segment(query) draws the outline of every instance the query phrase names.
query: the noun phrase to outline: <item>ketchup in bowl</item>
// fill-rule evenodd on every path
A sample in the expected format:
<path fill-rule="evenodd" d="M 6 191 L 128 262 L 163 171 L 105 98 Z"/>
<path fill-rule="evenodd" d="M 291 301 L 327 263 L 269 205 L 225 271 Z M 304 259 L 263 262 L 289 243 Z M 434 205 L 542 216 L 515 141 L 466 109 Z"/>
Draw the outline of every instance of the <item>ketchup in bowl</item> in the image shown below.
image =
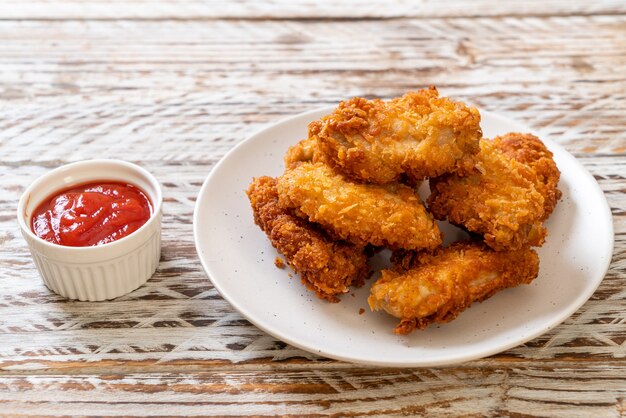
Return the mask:
<path fill-rule="evenodd" d="M 148 221 L 152 212 L 152 205 L 145 193 L 137 187 L 129 184 L 109 181 L 103 181 L 80 185 L 56 193 L 45 200 L 35 210 L 31 219 L 31 228 L 34 233 L 41 238 L 52 243 L 67 246 L 78 247 L 102 245 L 122 238 L 134 232 Z"/>

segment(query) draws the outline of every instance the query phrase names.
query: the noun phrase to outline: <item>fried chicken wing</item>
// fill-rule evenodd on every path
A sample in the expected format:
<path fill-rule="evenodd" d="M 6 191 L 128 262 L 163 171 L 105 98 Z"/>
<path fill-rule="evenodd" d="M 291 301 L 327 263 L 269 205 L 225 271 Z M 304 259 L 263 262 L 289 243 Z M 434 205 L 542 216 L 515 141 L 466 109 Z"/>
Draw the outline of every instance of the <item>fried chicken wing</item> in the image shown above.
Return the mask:
<path fill-rule="evenodd" d="M 529 283 L 538 276 L 539 262 L 537 253 L 529 248 L 514 251 L 496 252 L 482 243 L 476 242 L 456 242 L 446 248 L 440 248 L 431 254 L 425 253 L 417 254 L 407 260 L 406 256 L 400 258 L 400 264 L 392 269 L 382 271 L 380 279 L 373 284 L 368 301 L 370 308 L 375 311 L 383 310 L 402 321 L 394 330 L 398 334 L 407 334 L 416 329 L 423 329 L 433 323 L 445 323 L 454 319 L 475 301 L 481 302 L 503 289 Z"/>
<path fill-rule="evenodd" d="M 531 168 L 535 172 L 536 176 L 535 186 L 537 190 L 544 198 L 544 220 L 548 218 L 553 211 L 558 201 L 561 197 L 561 192 L 557 187 L 560 177 L 560 173 L 553 159 L 553 154 L 548 150 L 540 139 L 532 134 L 512 133 L 494 138 L 493 142 L 496 147 L 506 155 Z"/>
<path fill-rule="evenodd" d="M 272 244 L 285 258 L 287 262 L 302 277 L 302 282 L 320 298 L 333 302 L 340 301 L 337 296 L 348 291 L 351 285 L 361 286 L 368 274 L 367 258 L 363 246 L 357 246 L 341 241 L 334 241 L 318 226 L 296 216 L 292 211 L 279 206 L 275 179 L 265 176 L 254 179 L 247 191 L 253 211 L 255 223 L 266 233 Z"/>
<path fill-rule="evenodd" d="M 364 184 L 349 180 L 322 163 L 302 163 L 287 171 L 277 179 L 277 188 L 281 205 L 286 208 L 294 209 L 308 218 L 341 238 L 361 246 L 368 245 L 409 249 L 434 248 L 442 244 L 442 236 L 434 219 L 426 210 L 414 189 L 400 184 L 378 185 Z"/>
<path fill-rule="evenodd" d="M 309 125 L 309 136 L 318 140 L 320 150 L 336 170 L 357 180 L 380 184 L 398 181 L 404 173 L 412 182 L 453 171 L 465 156 L 478 151 L 478 142 L 482 135 L 480 127 L 480 116 L 477 109 L 438 95 L 436 88 L 432 88 L 408 93 L 401 97 L 388 101 L 355 98 L 342 102 L 334 112 Z"/>
<path fill-rule="evenodd" d="M 551 154 L 536 137 L 517 134 L 511 134 L 492 140 L 480 140 L 480 151 L 475 157 L 475 166 L 471 171 L 462 173 L 453 173 L 430 179 L 431 194 L 427 200 L 430 211 L 439 220 L 448 219 L 451 223 L 465 227 L 470 231 L 483 235 L 486 243 L 495 250 L 513 250 L 528 246 L 542 246 L 547 232 L 542 223 L 553 209 L 560 194 L 556 186 L 559 176 L 559 172 L 551 158 Z"/>

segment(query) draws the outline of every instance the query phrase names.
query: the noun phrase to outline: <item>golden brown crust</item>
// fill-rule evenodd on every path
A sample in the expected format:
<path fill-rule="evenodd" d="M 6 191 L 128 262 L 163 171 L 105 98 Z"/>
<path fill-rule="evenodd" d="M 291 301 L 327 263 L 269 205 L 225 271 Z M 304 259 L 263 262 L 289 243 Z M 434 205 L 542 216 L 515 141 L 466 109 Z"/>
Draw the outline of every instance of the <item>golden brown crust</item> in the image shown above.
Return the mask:
<path fill-rule="evenodd" d="M 384 186 L 363 184 L 346 179 L 322 163 L 302 163 L 296 167 L 287 171 L 276 180 L 280 203 L 283 207 L 294 209 L 306 216 L 311 221 L 317 223 L 341 238 L 362 246 L 369 245 L 411 249 L 434 248 L 442 244 L 442 236 L 433 218 L 426 210 L 414 189 L 400 184 L 393 184 Z"/>
<path fill-rule="evenodd" d="M 533 139 L 528 148 L 505 139 L 498 138 L 492 141 L 484 139 L 480 141 L 480 152 L 474 157 L 475 165 L 473 169 L 461 173 L 449 174 L 430 179 L 431 194 L 427 200 L 430 210 L 437 219 L 442 220 L 447 218 L 451 223 L 463 226 L 470 231 L 483 235 L 486 243 L 495 250 L 513 250 L 529 246 L 542 246 L 547 232 L 541 223 L 550 215 L 545 209 L 552 210 L 560 193 L 555 187 L 558 180 L 558 170 L 553 166 L 556 173 L 545 168 L 550 165 L 545 159 L 549 158 L 549 151 L 545 150 L 536 164 L 528 162 L 537 145 Z M 525 140 L 520 144 L 526 144 Z"/>
<path fill-rule="evenodd" d="M 548 218 L 553 211 L 558 201 L 561 197 L 561 191 L 557 188 L 560 177 L 560 173 L 553 159 L 553 154 L 545 146 L 541 140 L 532 134 L 512 133 L 494 138 L 494 145 L 506 155 L 530 167 L 535 173 L 537 177 L 537 181 L 535 184 L 537 190 L 544 198 L 544 220 Z"/>
<path fill-rule="evenodd" d="M 381 272 L 381 278 L 373 284 L 368 302 L 372 310 L 383 310 L 400 319 L 400 323 L 393 331 L 399 334 L 407 334 L 416 329 L 423 329 L 433 323 L 445 323 L 454 319 L 475 301 L 483 301 L 503 289 L 529 283 L 539 274 L 539 259 L 535 251 L 529 248 L 514 251 L 496 252 L 480 242 L 456 242 L 448 247 L 438 249 L 431 253 L 415 253 L 408 259 L 409 254 L 401 254 L 400 259 L 407 263 Z"/>
<path fill-rule="evenodd" d="M 312 136 L 304 139 L 289 148 L 284 158 L 284 164 L 287 169 L 293 168 L 303 162 L 324 162 L 323 154 L 320 151 L 318 142 L 316 137 Z"/>
<path fill-rule="evenodd" d="M 309 136 L 318 139 L 320 149 L 329 163 L 338 171 L 357 180 L 380 184 L 398 181 L 404 173 L 415 182 L 427 177 L 435 176 L 455 170 L 465 157 L 478 151 L 478 141 L 481 136 L 480 115 L 476 109 L 440 96 L 435 88 L 426 89 L 408 93 L 401 97 L 387 101 L 355 98 L 342 102 L 333 113 L 309 125 Z"/>
<path fill-rule="evenodd" d="M 247 191 L 253 211 L 255 223 L 266 233 L 272 244 L 285 258 L 288 264 L 300 275 L 304 284 L 321 298 L 333 302 L 338 302 L 337 295 L 348 292 L 350 285 L 362 285 L 368 272 L 367 261 L 363 248 L 343 242 L 330 239 L 326 233 L 317 226 L 294 215 L 293 211 L 279 207 L 275 179 L 265 176 L 254 179 Z"/>

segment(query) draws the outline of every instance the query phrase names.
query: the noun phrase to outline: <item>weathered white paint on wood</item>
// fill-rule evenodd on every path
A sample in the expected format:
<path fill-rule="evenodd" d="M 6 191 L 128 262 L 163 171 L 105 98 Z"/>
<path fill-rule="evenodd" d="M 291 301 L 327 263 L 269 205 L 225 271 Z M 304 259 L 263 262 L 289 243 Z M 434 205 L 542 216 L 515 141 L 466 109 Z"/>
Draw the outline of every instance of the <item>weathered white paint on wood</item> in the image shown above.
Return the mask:
<path fill-rule="evenodd" d="M 621 0 L 581 1 L 557 0 L 518 0 L 514 2 L 497 2 L 486 0 L 465 1 L 461 0 L 446 0 L 445 4 L 436 1 L 420 0 L 409 1 L 403 0 L 392 2 L 381 0 L 357 0 L 345 2 L 302 0 L 296 2 L 287 0 L 268 0 L 260 2 L 251 0 L 228 1 L 220 0 L 176 0 L 167 2 L 152 0 L 113 0 L 109 1 L 89 0 L 51 0 L 35 1 L 30 0 L 17 2 L 3 1 L 11 5 L 0 8 L 0 18 L 9 19 L 194 19 L 330 19 L 353 19 L 409 18 L 502 16 L 519 15 L 550 16 L 559 15 L 566 16 L 579 15 L 583 16 L 622 13 L 626 11 L 626 5 Z"/>
<path fill-rule="evenodd" d="M 361 0 L 357 3 L 229 2 L 75 1 L 0 3 L 0 405 L 2 414 L 184 414 L 441 415 L 492 416 L 624 416 L 626 393 L 626 104 L 626 9 L 624 1 L 586 2 L 542 1 L 498 2 L 400 2 L 385 6 Z M 390 97 L 427 84 L 436 84 L 445 93 L 519 120 L 553 138 L 575 154 L 599 182 L 612 208 L 616 235 L 615 252 L 609 272 L 592 299 L 562 325 L 520 347 L 457 367 L 407 371 L 366 368 L 320 358 L 275 340 L 248 323 L 220 297 L 202 271 L 193 244 L 191 220 L 195 198 L 206 175 L 229 148 L 269 122 L 355 95 Z M 162 181 L 165 199 L 163 259 L 154 278 L 136 292 L 111 302 L 94 304 L 71 302 L 51 294 L 41 283 L 15 222 L 15 208 L 21 191 L 37 176 L 65 162 L 101 156 L 126 159 L 142 164 Z"/>
<path fill-rule="evenodd" d="M 624 412 L 624 388 L 608 384 L 622 379 L 619 369 L 602 365 L 594 368 L 571 367 L 554 370 L 532 367 L 512 367 L 498 370 L 466 368 L 402 371 L 381 369 L 374 373 L 365 369 L 337 370 L 307 370 L 273 371 L 253 370 L 155 374 L 131 373 L 124 375 L 24 376 L 8 375 L 0 383 L 0 399 L 4 413 L 20 413 L 26 405 L 30 413 L 45 415 L 67 414 L 126 415 L 131 410 L 141 410 L 157 415 L 252 415 L 305 414 L 343 416 L 419 415 L 436 416 L 514 416 L 605 417 L 618 417 Z"/>
<path fill-rule="evenodd" d="M 72 160 L 101 155 L 146 160 L 216 160 L 233 145 L 270 121 L 356 95 L 387 97 L 430 84 L 437 84 L 443 92 L 520 120 L 545 131 L 575 154 L 591 151 L 602 154 L 623 153 L 626 147 L 623 113 L 626 103 L 619 95 L 626 90 L 626 41 L 626 16 L 571 18 L 452 19 L 349 22 L 179 22 L 0 22 L 2 98 L 10 105 L 0 109 L 0 139 L 4 162 Z M 64 144 L 33 155 L 29 147 L 36 143 Z M 147 142 L 158 142 L 159 147 L 145 147 Z"/>

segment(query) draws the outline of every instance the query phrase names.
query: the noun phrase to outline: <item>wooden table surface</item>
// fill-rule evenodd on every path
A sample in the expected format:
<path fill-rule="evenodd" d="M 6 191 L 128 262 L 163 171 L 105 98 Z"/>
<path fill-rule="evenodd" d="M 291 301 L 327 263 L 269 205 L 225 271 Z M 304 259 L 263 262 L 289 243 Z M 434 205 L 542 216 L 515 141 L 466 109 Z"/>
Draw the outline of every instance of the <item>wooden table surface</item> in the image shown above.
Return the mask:
<path fill-rule="evenodd" d="M 525 0 L 514 2 L 464 1 L 335 2 L 274 0 L 265 2 L 60 0 L 54 1 L 0 2 L 0 414 L 49 415 L 408 415 L 614 417 L 626 415 L 626 1 Z M 201 184 L 216 162 L 232 147 L 257 130 L 284 117 L 357 95 L 389 97 L 434 83 L 442 92 L 520 121 L 551 137 L 577 157 L 599 182 L 613 211 L 615 250 L 610 269 L 596 293 L 578 312 L 547 334 L 498 355 L 448 368 L 390 369 L 364 367 L 317 357 L 272 338 L 243 319 L 216 291 L 200 266 L 192 236 L 192 213 Z M 161 179 L 165 198 L 162 260 L 156 274 L 146 285 L 127 296 L 105 303 L 79 303 L 59 298 L 44 287 L 18 229 L 15 214 L 19 195 L 36 177 L 64 163 L 97 157 L 122 158 L 142 165 Z"/>

